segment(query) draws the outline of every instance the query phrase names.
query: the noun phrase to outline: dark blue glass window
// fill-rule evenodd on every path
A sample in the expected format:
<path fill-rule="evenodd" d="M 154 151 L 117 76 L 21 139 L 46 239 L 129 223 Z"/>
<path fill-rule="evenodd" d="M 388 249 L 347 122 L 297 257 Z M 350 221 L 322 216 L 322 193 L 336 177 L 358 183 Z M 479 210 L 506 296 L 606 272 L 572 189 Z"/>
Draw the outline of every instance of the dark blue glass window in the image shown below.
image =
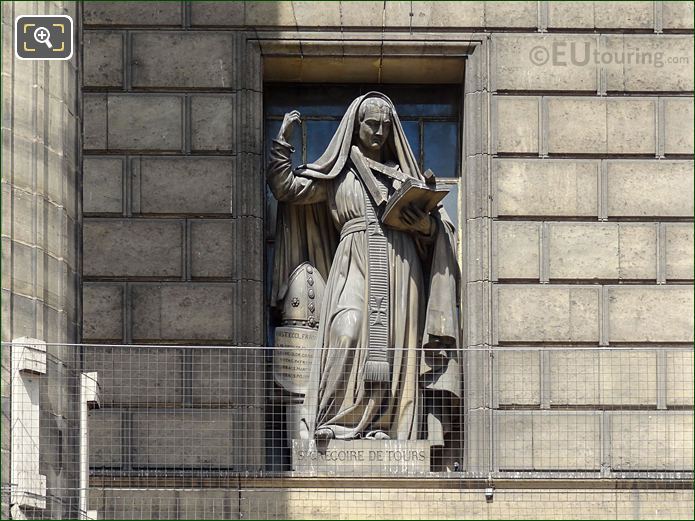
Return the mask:
<path fill-rule="evenodd" d="M 372 90 L 378 90 L 392 99 L 413 151 L 423 171 L 428 168 L 432 169 L 439 178 L 453 178 L 459 176 L 460 87 L 453 85 L 426 85 L 414 86 L 392 85 L 351 85 L 345 86 L 306 84 L 298 85 L 268 84 L 265 89 L 266 145 L 276 135 L 284 113 L 298 109 L 302 116 L 301 136 L 295 134 L 293 144 L 298 152 L 293 160 L 294 166 L 315 161 L 325 149 L 350 103 L 358 96 Z"/>
<path fill-rule="evenodd" d="M 339 125 L 339 120 L 307 120 L 304 125 L 306 129 L 306 162 L 311 163 L 317 160 L 323 154 L 331 140 Z"/>
<path fill-rule="evenodd" d="M 425 166 L 433 171 L 437 178 L 448 177 L 454 177 L 458 175 L 458 140 L 457 123 L 451 122 L 441 122 L 429 121 L 424 123 L 424 157 L 423 161 Z"/>

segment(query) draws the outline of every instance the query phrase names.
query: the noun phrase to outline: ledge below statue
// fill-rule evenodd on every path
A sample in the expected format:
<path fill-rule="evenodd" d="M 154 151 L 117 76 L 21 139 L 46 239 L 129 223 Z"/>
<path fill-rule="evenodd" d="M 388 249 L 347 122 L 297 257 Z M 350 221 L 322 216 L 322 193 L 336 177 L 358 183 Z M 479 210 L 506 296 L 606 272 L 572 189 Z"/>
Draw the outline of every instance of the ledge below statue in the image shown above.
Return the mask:
<path fill-rule="evenodd" d="M 313 440 L 296 440 L 292 441 L 292 470 L 312 476 L 421 476 L 430 474 L 430 453 L 431 443 L 426 440 L 409 441 L 397 440 L 375 440 L 363 439 L 346 441 L 340 440 L 333 440 L 326 442 L 317 442 Z"/>

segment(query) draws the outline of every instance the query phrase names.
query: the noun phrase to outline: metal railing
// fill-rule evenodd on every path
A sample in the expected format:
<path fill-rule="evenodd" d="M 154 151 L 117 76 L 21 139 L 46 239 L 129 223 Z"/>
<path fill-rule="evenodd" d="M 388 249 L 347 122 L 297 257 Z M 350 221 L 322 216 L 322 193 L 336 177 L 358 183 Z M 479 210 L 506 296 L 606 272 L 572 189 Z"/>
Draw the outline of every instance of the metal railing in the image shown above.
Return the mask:
<path fill-rule="evenodd" d="M 619 517 L 618 506 L 670 501 L 671 514 L 681 518 L 691 507 L 693 468 L 693 349 L 688 346 L 611 347 L 494 347 L 461 350 L 455 364 L 458 385 L 438 383 L 428 376 L 433 353 L 415 351 L 414 367 L 385 383 L 366 385 L 360 380 L 359 361 L 326 366 L 325 354 L 310 348 L 193 346 L 32 344 L 27 340 L 1 346 L 12 354 L 3 358 L 3 409 L 3 432 L 9 428 L 10 477 L 3 464 L 3 503 L 29 517 L 133 518 L 364 517 L 370 508 L 384 509 L 383 517 L 447 517 L 447 509 L 469 508 L 488 517 L 503 502 L 516 516 L 537 515 L 534 499 L 546 504 L 552 517 L 586 501 L 590 509 L 607 502 Z M 483 386 L 468 369 L 473 356 L 488 360 L 490 369 Z M 406 350 L 392 350 L 391 367 L 397 367 Z M 329 427 L 334 438 L 316 436 L 321 427 Z M 320 372 L 336 371 L 329 385 Z M 413 506 L 403 510 L 404 500 Z"/>

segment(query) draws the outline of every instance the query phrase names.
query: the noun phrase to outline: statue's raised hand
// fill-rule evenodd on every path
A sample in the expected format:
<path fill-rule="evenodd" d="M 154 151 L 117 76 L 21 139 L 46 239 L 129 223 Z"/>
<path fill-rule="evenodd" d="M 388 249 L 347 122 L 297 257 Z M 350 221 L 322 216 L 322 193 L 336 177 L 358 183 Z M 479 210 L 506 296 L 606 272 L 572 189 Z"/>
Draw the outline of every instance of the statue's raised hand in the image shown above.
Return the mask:
<path fill-rule="evenodd" d="M 301 115 L 298 110 L 294 110 L 285 114 L 281 127 L 278 134 L 278 140 L 281 140 L 287 143 L 291 142 L 292 135 L 295 125 L 301 123 Z"/>

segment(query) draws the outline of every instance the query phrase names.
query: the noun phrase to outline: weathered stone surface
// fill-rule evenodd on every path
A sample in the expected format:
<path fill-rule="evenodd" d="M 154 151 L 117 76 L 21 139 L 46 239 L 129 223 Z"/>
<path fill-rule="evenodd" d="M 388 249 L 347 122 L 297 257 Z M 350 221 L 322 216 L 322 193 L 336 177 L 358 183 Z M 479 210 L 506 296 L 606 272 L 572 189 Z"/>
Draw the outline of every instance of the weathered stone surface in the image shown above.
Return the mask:
<path fill-rule="evenodd" d="M 640 224 L 621 223 L 618 225 L 619 235 L 619 279 L 655 279 L 657 269 L 656 250 L 657 234 L 655 225 L 650 223 Z"/>
<path fill-rule="evenodd" d="M 191 235 L 191 269 L 193 278 L 216 278 L 261 280 L 263 271 L 262 259 L 263 255 L 263 224 L 261 220 L 251 217 L 241 217 L 233 220 L 199 220 L 191 221 L 190 227 Z M 243 256 L 238 256 L 235 252 L 240 251 L 241 245 L 246 245 Z"/>
<path fill-rule="evenodd" d="M 616 519 L 616 495 L 620 494 L 626 496 L 625 501 L 630 502 L 630 491 L 625 493 L 614 491 L 594 489 L 578 489 L 564 490 L 536 488 L 532 490 L 515 490 L 503 491 L 496 488 L 494 499 L 488 506 L 487 515 L 489 519 L 521 517 L 530 517 L 541 511 L 542 515 L 559 519 L 564 519 L 570 517 L 582 518 L 599 517 L 610 519 Z M 641 504 L 639 500 L 635 500 L 631 504 L 633 508 L 638 508 Z M 675 512 L 682 511 L 682 507 L 673 506 Z M 630 517 L 630 513 L 626 513 L 624 517 Z"/>
<path fill-rule="evenodd" d="M 547 215 L 556 216 L 596 216 L 598 211 L 597 194 L 598 172 L 598 163 L 593 161 L 497 159 L 492 162 L 496 181 L 496 198 L 498 215 L 529 216 Z"/>
<path fill-rule="evenodd" d="M 138 411 L 132 412 L 133 430 L 133 452 L 134 464 L 152 467 L 193 467 L 198 470 L 210 470 L 220 468 L 231 468 L 241 471 L 257 472 L 262 468 L 265 457 L 264 442 L 264 413 L 262 409 L 254 408 L 238 408 L 236 409 L 181 409 Z"/>
<path fill-rule="evenodd" d="M 238 509 L 239 505 L 238 494 L 235 490 L 230 490 L 202 489 L 204 490 L 179 490 L 178 513 L 180 519 L 212 519 L 227 520 L 239 517 Z"/>
<path fill-rule="evenodd" d="M 197 1 L 190 4 L 191 12 L 191 26 L 244 26 L 244 2 L 229 2 Z"/>
<path fill-rule="evenodd" d="M 538 7 L 536 2 L 528 1 L 503 2 L 485 1 L 485 24 L 486 28 L 519 27 L 535 28 L 538 24 Z"/>
<path fill-rule="evenodd" d="M 183 399 L 183 350 L 178 348 L 134 347 L 121 347 L 98 346 L 85 348 L 84 365 L 87 371 L 94 371 L 98 373 L 102 405 L 106 407 L 170 407 L 181 406 Z"/>
<path fill-rule="evenodd" d="M 434 29 L 448 27 L 471 28 L 484 26 L 484 2 L 469 3 L 464 10 L 456 1 L 444 1 L 434 2 L 420 1 L 408 2 L 399 1 L 385 3 L 385 26 L 390 27 L 409 27 L 412 22 L 412 27 L 425 27 Z"/>
<path fill-rule="evenodd" d="M 571 223 L 551 223 L 549 227 L 549 275 L 551 279 L 558 278 L 617 278 L 619 267 L 619 250 L 618 227 L 613 224 L 583 223 L 579 224 Z"/>
<path fill-rule="evenodd" d="M 548 27 L 555 29 L 573 29 L 577 28 L 588 29 L 594 28 L 594 14 L 593 5 L 588 3 L 559 1 L 548 1 Z"/>
<path fill-rule="evenodd" d="M 85 276 L 116 277 L 122 276 L 143 277 L 177 277 L 181 275 L 182 264 L 183 231 L 181 222 L 170 220 L 159 220 L 85 219 L 83 226 L 83 240 L 84 272 Z"/>
<path fill-rule="evenodd" d="M 384 9 L 385 7 L 383 3 L 368 1 L 340 1 L 341 15 L 341 24 L 346 27 L 369 27 L 371 26 L 382 27 L 383 23 Z"/>
<path fill-rule="evenodd" d="M 693 29 L 693 5 L 691 2 L 671 1 L 662 1 L 662 24 L 664 29 Z"/>
<path fill-rule="evenodd" d="M 609 414 L 610 424 L 611 468 L 617 470 L 687 470 L 693 467 L 693 415 L 689 412 L 680 412 L 666 413 L 651 411 L 647 412 L 619 412 Z"/>
<path fill-rule="evenodd" d="M 89 508 L 96 510 L 103 519 L 139 519 L 168 520 L 177 519 L 178 513 L 177 499 L 179 494 L 179 490 L 173 489 L 147 490 L 128 488 L 89 488 Z"/>
<path fill-rule="evenodd" d="M 665 224 L 665 233 L 666 241 L 665 245 L 666 253 L 666 278 L 671 279 L 692 280 L 694 268 L 693 261 L 694 239 L 694 232 L 693 225 L 685 223 L 681 224 L 671 223 L 673 224 Z"/>
<path fill-rule="evenodd" d="M 601 461 L 600 422 L 600 417 L 597 413 L 569 412 L 565 413 L 547 414 L 537 413 L 532 414 L 533 420 L 533 462 L 535 470 L 562 470 L 567 469 L 590 470 L 599 470 Z"/>
<path fill-rule="evenodd" d="M 693 154 L 694 118 L 694 110 L 693 97 L 688 98 L 667 98 L 664 100 L 665 126 L 665 137 L 664 150 L 665 154 Z"/>
<path fill-rule="evenodd" d="M 297 25 L 300 28 L 331 27 L 341 27 L 341 2 L 326 2 L 318 3 L 311 1 L 293 1 L 292 4 L 294 17 Z"/>
<path fill-rule="evenodd" d="M 117 25 L 130 26 L 153 25 L 182 25 L 181 5 L 174 3 L 161 1 L 144 3 L 138 2 L 88 2 L 83 11 L 83 20 L 86 25 Z"/>
<path fill-rule="evenodd" d="M 82 179 L 83 197 L 83 212 L 88 213 L 121 213 L 123 208 L 123 162 L 122 158 L 92 157 L 88 156 L 83 159 L 83 175 Z"/>
<path fill-rule="evenodd" d="M 650 99 L 600 98 L 564 98 L 548 98 L 548 152 L 556 153 L 654 153 L 656 144 L 654 120 L 655 114 L 655 101 Z"/>
<path fill-rule="evenodd" d="M 617 161 L 607 161 L 608 191 L 608 202 L 607 206 L 608 216 L 654 217 L 659 216 L 693 216 L 693 161 Z"/>
<path fill-rule="evenodd" d="M 238 243 L 246 245 L 243 257 L 236 257 L 235 276 L 245 281 L 254 282 L 259 282 L 263 280 L 264 266 L 262 259 L 265 251 L 265 245 L 261 239 L 264 235 L 263 225 L 263 221 L 255 217 L 249 217 L 243 216 L 235 219 L 235 233 Z"/>
<path fill-rule="evenodd" d="M 667 406 L 688 405 L 693 406 L 694 387 L 693 351 L 677 350 L 669 351 L 666 354 L 666 402 Z"/>
<path fill-rule="evenodd" d="M 539 99 L 534 97 L 495 96 L 494 101 L 496 105 L 497 119 L 494 123 L 497 134 L 496 145 L 497 152 L 533 153 L 538 152 L 539 131 L 538 127 L 539 117 Z"/>
<path fill-rule="evenodd" d="M 600 403 L 599 384 L 600 371 L 599 366 L 599 357 L 597 352 L 592 350 L 574 350 L 569 349 L 565 351 L 551 351 L 548 355 L 550 378 L 549 376 L 550 405 L 583 405 Z"/>
<path fill-rule="evenodd" d="M 584 279 L 615 279 L 619 278 L 656 279 L 656 226 L 651 224 L 605 223 L 551 223 L 549 227 L 549 278 Z"/>
<path fill-rule="evenodd" d="M 3 221 L 5 223 L 11 223 L 10 214 L 17 225 L 12 230 L 12 239 L 28 244 L 36 243 L 41 244 L 45 241 L 45 237 L 43 228 L 44 224 L 44 201 L 42 197 L 37 197 L 34 193 L 16 189 L 13 190 L 10 185 L 5 184 L 5 199 L 3 202 L 4 211 L 10 213 Z"/>
<path fill-rule="evenodd" d="M 89 462 L 91 467 L 120 467 L 123 462 L 123 445 L 124 441 L 122 423 L 122 415 L 120 410 L 106 409 L 96 409 L 89 412 L 88 426 L 89 432 Z"/>
<path fill-rule="evenodd" d="M 191 273 L 193 277 L 198 278 L 215 277 L 234 278 L 235 256 L 235 250 L 241 246 L 234 232 L 235 222 L 230 219 L 217 220 L 195 220 L 190 222 L 191 244 Z"/>
<path fill-rule="evenodd" d="M 121 284 L 90 283 L 85 281 L 82 286 L 83 312 L 82 323 L 84 340 L 88 342 L 103 340 L 121 341 L 123 336 L 123 290 Z"/>
<path fill-rule="evenodd" d="M 242 279 L 239 283 L 239 290 L 238 309 L 243 309 L 241 323 L 236 324 L 235 329 L 238 345 L 244 345 L 259 346 L 266 345 L 267 339 L 267 334 L 266 327 L 263 320 L 264 312 L 264 284 L 260 281 Z"/>
<path fill-rule="evenodd" d="M 233 519 L 238 517 L 239 495 L 237 490 L 203 489 L 176 489 L 142 490 L 131 488 L 95 488 L 90 488 L 89 508 L 96 510 L 106 518 L 113 519 Z"/>
<path fill-rule="evenodd" d="M 602 43 L 602 52 L 611 58 L 611 63 L 606 64 L 606 90 L 619 92 L 630 91 L 636 92 L 655 91 L 674 91 L 693 92 L 693 68 L 684 66 L 684 63 L 693 63 L 694 59 L 692 40 L 689 36 L 665 36 L 661 37 L 633 35 L 604 36 Z"/>
<path fill-rule="evenodd" d="M 592 61 L 583 63 L 585 52 L 587 56 L 597 51 L 598 41 L 595 36 L 558 36 L 517 34 L 493 35 L 495 74 L 495 90 L 540 90 L 544 91 L 561 90 L 597 91 L 597 65 Z"/>
<path fill-rule="evenodd" d="M 495 355 L 497 366 L 497 373 L 494 379 L 497 386 L 497 402 L 502 405 L 538 405 L 540 401 L 540 364 L 539 351 L 498 351 Z"/>
<path fill-rule="evenodd" d="M 496 461 L 496 467 L 500 470 L 533 470 L 533 417 L 529 414 L 515 414 L 504 411 L 495 413 L 496 445 L 494 452 Z"/>
<path fill-rule="evenodd" d="M 613 342 L 688 342 L 693 340 L 693 292 L 691 286 L 636 286 L 624 287 L 610 286 L 608 290 L 609 340 Z"/>
<path fill-rule="evenodd" d="M 266 363 L 264 350 L 259 348 L 231 348 L 229 349 L 193 349 L 191 353 L 191 402 L 194 406 L 203 407 L 214 406 L 261 407 L 265 401 L 266 388 L 268 383 L 266 376 Z"/>
<path fill-rule="evenodd" d="M 10 262 L 5 264 L 7 273 L 6 277 L 10 278 L 9 284 L 4 287 L 12 288 L 14 293 L 23 295 L 29 297 L 43 295 L 46 282 L 43 278 L 43 272 L 40 277 L 35 277 L 38 267 L 44 268 L 45 260 L 42 250 L 38 250 L 34 247 L 19 242 L 11 241 L 7 241 L 4 245 L 8 247 L 8 251 L 5 255 L 10 256 Z"/>
<path fill-rule="evenodd" d="M 598 341 L 598 289 L 593 287 L 572 286 L 522 285 L 497 285 L 498 307 L 495 319 L 498 336 L 498 341 L 553 341 L 557 342 Z"/>
<path fill-rule="evenodd" d="M 516 412 L 507 411 L 496 413 L 497 443 L 497 467 L 501 470 L 558 470 L 562 469 L 593 470 L 600 466 L 600 416 L 594 413 L 580 413 Z"/>
<path fill-rule="evenodd" d="M 533 279 L 539 279 L 539 251 L 540 223 L 503 221 L 495 223 L 497 240 L 496 246 L 497 264 L 497 278 L 502 279 L 510 278 Z"/>
<path fill-rule="evenodd" d="M 240 144 L 235 142 L 236 134 L 234 127 L 234 119 L 233 114 L 235 106 L 236 96 L 232 95 L 216 95 L 204 96 L 200 95 L 191 97 L 191 149 L 195 151 L 211 150 L 218 151 L 237 151 Z"/>
<path fill-rule="evenodd" d="M 229 33 L 203 32 L 180 32 L 134 33 L 132 37 L 132 52 L 133 56 L 132 83 L 134 87 L 203 88 L 231 89 L 233 78 L 232 74 L 233 46 L 233 35 Z"/>
<path fill-rule="evenodd" d="M 236 293 L 236 285 L 228 283 L 190 284 L 178 284 L 145 284 L 133 285 L 132 290 L 133 313 L 132 334 L 134 340 L 166 340 L 217 341 L 224 344 L 234 343 L 237 334 L 232 319 L 239 303 Z"/>
<path fill-rule="evenodd" d="M 83 111 L 82 115 L 83 123 L 83 147 L 86 149 L 98 149 L 103 150 L 107 148 L 107 114 L 106 95 L 98 94 L 85 94 L 83 97 Z"/>
<path fill-rule="evenodd" d="M 134 205 L 139 213 L 171 213 L 210 214 L 217 213 L 230 215 L 231 206 L 233 171 L 233 161 L 229 158 L 208 158 L 176 157 L 174 158 L 142 158 L 139 163 L 139 171 L 134 172 L 133 183 L 139 188 L 139 193 L 134 195 Z"/>
<path fill-rule="evenodd" d="M 121 87 L 123 83 L 123 54 L 124 36 L 122 32 L 104 31 L 83 31 L 83 52 L 84 60 L 83 85 L 90 87 Z"/>
<path fill-rule="evenodd" d="M 614 4 L 602 2 L 594 2 L 594 10 L 595 28 L 601 28 L 626 29 L 652 29 L 654 26 L 654 12 L 653 3 L 649 1 L 631 1 L 618 4 Z"/>
<path fill-rule="evenodd" d="M 293 3 L 288 1 L 282 2 L 250 1 L 245 1 L 245 25 L 255 27 L 261 27 L 284 26 L 296 27 L 296 21 L 293 8 Z"/>
<path fill-rule="evenodd" d="M 635 351 L 607 351 L 598 353 L 600 360 L 600 403 L 607 405 L 636 406 L 648 407 L 657 405 L 657 356 L 655 351 Z"/>
<path fill-rule="evenodd" d="M 182 97 L 170 95 L 131 95 L 108 95 L 108 149 L 160 150 L 169 151 L 176 151 L 181 150 L 183 145 L 182 124 Z"/>

